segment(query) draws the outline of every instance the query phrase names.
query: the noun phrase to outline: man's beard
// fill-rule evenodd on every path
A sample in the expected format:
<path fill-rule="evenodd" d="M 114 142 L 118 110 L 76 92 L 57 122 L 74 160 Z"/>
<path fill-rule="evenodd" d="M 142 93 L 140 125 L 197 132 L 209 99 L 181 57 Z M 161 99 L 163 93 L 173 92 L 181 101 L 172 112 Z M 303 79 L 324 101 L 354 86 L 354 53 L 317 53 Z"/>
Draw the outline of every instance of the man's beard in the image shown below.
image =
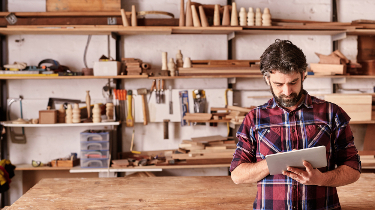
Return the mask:
<path fill-rule="evenodd" d="M 292 93 L 287 97 L 287 96 L 283 94 L 278 97 L 275 94 L 273 90 L 272 86 L 270 86 L 271 92 L 273 96 L 274 97 L 276 102 L 280 105 L 284 107 L 292 107 L 296 105 L 302 97 L 303 93 L 303 86 L 301 83 L 301 89 L 298 95 L 296 94 L 298 93 Z"/>

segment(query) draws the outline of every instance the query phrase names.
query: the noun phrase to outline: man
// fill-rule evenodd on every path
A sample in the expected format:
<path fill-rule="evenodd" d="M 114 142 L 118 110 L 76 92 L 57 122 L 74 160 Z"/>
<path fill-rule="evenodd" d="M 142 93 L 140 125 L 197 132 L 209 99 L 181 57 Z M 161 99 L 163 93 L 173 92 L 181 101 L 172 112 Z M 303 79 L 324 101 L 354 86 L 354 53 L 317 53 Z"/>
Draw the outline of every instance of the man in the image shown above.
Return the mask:
<path fill-rule="evenodd" d="M 270 87 L 273 97 L 267 103 L 252 110 L 248 113 L 237 133 L 239 141 L 230 168 L 232 180 L 237 184 L 258 182 L 258 192 L 252 208 L 256 209 L 341 209 L 337 193 L 336 187 L 352 183 L 359 179 L 360 173 L 360 162 L 349 124 L 350 117 L 337 105 L 321 100 L 309 95 L 303 88 L 303 83 L 307 66 L 306 59 L 301 49 L 287 40 L 276 40 L 274 44 L 270 45 L 263 54 L 260 61 L 260 68 L 266 82 Z M 327 167 L 317 169 L 312 167 L 310 163 L 303 161 L 305 169 L 301 169 L 289 167 L 283 174 L 270 175 L 265 157 L 270 154 L 314 147 L 326 145 Z"/>

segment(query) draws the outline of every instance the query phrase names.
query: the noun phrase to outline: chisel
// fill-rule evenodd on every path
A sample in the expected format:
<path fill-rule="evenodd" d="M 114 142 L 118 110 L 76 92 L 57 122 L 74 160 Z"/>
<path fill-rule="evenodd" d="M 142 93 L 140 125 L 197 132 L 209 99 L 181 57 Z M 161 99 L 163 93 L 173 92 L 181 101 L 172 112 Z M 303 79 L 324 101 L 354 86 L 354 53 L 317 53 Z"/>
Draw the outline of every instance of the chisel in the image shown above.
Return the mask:
<path fill-rule="evenodd" d="M 157 83 L 156 98 L 156 103 L 159 104 L 160 102 L 160 78 Z"/>
<path fill-rule="evenodd" d="M 132 90 L 128 90 L 127 93 L 127 110 L 128 114 L 127 112 L 126 125 L 128 127 L 133 127 L 134 125 L 134 120 L 132 116 Z"/>
<path fill-rule="evenodd" d="M 173 114 L 173 109 L 172 94 L 172 88 L 173 87 L 169 86 L 169 114 Z"/>
<path fill-rule="evenodd" d="M 155 91 L 156 87 L 156 80 L 154 79 L 152 83 L 152 85 L 150 91 L 150 95 L 148 101 L 149 102 L 153 92 Z"/>

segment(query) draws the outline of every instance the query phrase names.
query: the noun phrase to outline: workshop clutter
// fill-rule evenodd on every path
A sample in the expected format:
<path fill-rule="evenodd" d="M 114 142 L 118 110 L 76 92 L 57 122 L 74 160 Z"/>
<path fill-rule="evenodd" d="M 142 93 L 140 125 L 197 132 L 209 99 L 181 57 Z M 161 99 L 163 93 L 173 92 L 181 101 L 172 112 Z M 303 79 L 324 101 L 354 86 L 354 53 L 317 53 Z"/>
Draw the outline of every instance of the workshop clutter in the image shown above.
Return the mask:
<path fill-rule="evenodd" d="M 9 185 L 11 182 L 11 178 L 13 178 L 15 174 L 14 171 L 16 167 L 16 166 L 13 165 L 10 160 L 4 159 L 0 161 L 0 193 L 3 193 L 9 190 Z"/>
<path fill-rule="evenodd" d="M 138 75 L 147 74 L 147 70 L 151 69 L 151 65 L 148 63 L 146 63 L 142 62 L 142 60 L 134 58 L 122 58 L 121 60 L 124 71 L 122 72 L 126 72 L 127 75 Z"/>
<path fill-rule="evenodd" d="M 41 61 L 40 61 L 37 66 L 28 66 L 27 63 L 23 62 L 17 62 L 17 61 L 12 64 L 8 64 L 4 65 L 5 70 L 0 70 L 0 74 L 2 74 L 5 76 L 60 76 L 69 76 L 82 75 L 82 73 L 78 72 L 72 72 L 69 67 L 60 64 L 57 60 L 51 59 L 45 59 Z"/>
<path fill-rule="evenodd" d="M 344 55 L 338 50 L 337 50 L 328 55 L 323 55 L 318 53 L 314 53 L 319 57 L 320 60 L 318 64 L 314 63 L 310 63 L 310 70 L 312 71 L 314 75 L 344 75 L 348 73 L 349 74 L 358 74 L 356 69 L 360 69 L 362 66 L 359 64 L 351 61 Z"/>
<path fill-rule="evenodd" d="M 177 150 L 146 151 L 136 152 L 138 153 L 130 152 L 120 153 L 117 160 L 112 160 L 112 167 L 128 167 L 141 166 L 154 165 L 158 166 L 179 165 L 193 165 L 216 164 L 226 164 L 230 163 L 233 157 L 233 154 L 236 148 L 236 144 L 234 140 L 230 140 L 226 137 L 217 135 L 215 136 L 211 136 L 191 138 L 191 140 L 183 140 Z"/>
<path fill-rule="evenodd" d="M 109 140 L 110 136 L 108 131 L 98 130 L 87 130 L 80 133 L 81 147 L 81 158 L 80 162 L 82 168 L 104 168 L 109 167 L 110 156 L 109 149 Z"/>

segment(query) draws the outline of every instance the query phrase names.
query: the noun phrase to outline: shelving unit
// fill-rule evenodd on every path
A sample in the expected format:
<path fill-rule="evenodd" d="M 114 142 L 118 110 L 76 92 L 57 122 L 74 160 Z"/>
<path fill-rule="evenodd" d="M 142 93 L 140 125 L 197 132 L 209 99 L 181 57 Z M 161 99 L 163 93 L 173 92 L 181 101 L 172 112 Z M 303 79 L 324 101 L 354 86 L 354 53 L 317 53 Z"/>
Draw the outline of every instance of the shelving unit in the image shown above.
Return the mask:
<path fill-rule="evenodd" d="M 5 122 L 1 122 L 4 126 L 5 127 L 75 127 L 100 126 L 116 126 L 120 125 L 120 122 L 110 122 L 92 123 L 74 123 L 70 124 L 66 123 L 46 124 L 12 124 L 11 122 L 7 121 Z"/>

